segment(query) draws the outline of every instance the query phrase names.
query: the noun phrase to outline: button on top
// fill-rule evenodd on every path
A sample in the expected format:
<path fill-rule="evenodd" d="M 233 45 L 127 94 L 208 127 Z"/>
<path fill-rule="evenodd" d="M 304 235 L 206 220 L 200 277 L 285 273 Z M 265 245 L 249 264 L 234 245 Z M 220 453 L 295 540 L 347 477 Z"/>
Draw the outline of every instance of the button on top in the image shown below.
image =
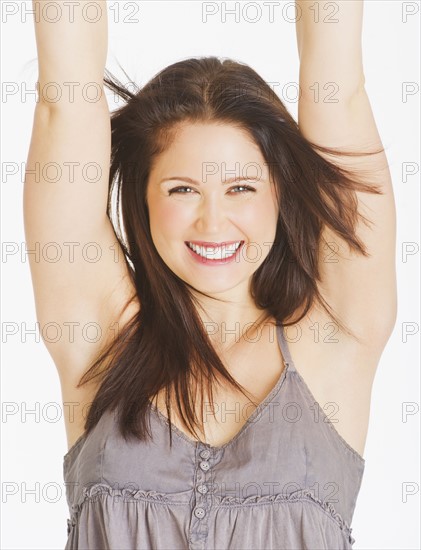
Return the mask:
<path fill-rule="evenodd" d="M 210 452 L 209 450 L 205 449 L 206 450 L 202 450 L 200 453 L 201 458 L 206 459 L 208 459 L 209 458 L 211 453 Z"/>
<path fill-rule="evenodd" d="M 205 461 L 201 461 L 203 462 L 200 462 L 200 468 L 204 471 L 208 471 L 210 467 L 209 463 Z"/>
<path fill-rule="evenodd" d="M 206 512 L 205 511 L 203 508 L 199 507 L 200 508 L 196 508 L 194 511 L 195 516 L 200 519 L 204 517 Z"/>

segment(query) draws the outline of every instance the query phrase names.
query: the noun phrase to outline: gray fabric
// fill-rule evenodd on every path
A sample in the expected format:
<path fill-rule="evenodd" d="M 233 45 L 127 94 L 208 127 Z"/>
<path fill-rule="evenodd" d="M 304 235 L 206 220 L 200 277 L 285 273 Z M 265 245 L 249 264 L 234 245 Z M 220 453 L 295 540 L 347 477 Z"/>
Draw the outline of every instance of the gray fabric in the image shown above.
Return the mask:
<path fill-rule="evenodd" d="M 351 523 L 364 472 L 365 460 L 341 437 L 318 404 L 292 362 L 282 325 L 278 325 L 277 333 L 285 367 L 276 385 L 233 439 L 223 446 L 215 447 L 195 442 L 174 426 L 173 447 L 169 447 L 168 419 L 153 405 L 150 416 L 153 441 L 126 443 L 119 433 L 115 413 L 106 412 L 88 437 L 81 436 L 64 457 L 63 470 L 70 515 L 68 522 L 68 539 L 65 549 L 90 549 L 223 550 L 227 549 L 332 550 L 352 549 Z"/>

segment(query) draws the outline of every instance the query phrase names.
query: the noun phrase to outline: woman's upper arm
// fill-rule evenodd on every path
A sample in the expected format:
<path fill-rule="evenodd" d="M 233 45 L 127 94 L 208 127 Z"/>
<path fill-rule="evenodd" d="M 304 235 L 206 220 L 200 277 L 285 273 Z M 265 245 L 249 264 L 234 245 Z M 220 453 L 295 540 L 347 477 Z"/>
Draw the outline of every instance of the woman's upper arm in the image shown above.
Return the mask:
<path fill-rule="evenodd" d="M 297 39 L 300 61 L 300 96 L 298 108 L 298 124 L 303 135 L 315 144 L 331 148 L 365 152 L 380 150 L 382 145 L 366 90 L 362 50 L 363 0 L 339 0 L 335 3 L 324 0 L 315 4 L 304 0 L 297 0 L 297 5 L 301 11 L 297 23 Z M 350 250 L 346 242 L 328 228 L 324 228 L 320 245 L 319 265 L 321 278 L 320 293 L 352 329 L 380 347 L 387 341 L 395 323 L 397 307 L 395 258 L 396 250 L 396 218 L 393 188 L 386 156 L 383 152 L 363 157 L 327 157 L 330 161 L 366 173 L 360 179 L 381 189 L 382 195 L 356 192 L 359 212 L 373 223 L 368 227 L 361 221 L 356 228 L 357 237 L 363 242 L 370 257 L 366 257 Z M 325 241 L 334 249 L 333 253 Z"/>
<path fill-rule="evenodd" d="M 359 212 L 374 224 L 367 227 L 362 221 L 357 225 L 356 234 L 366 247 L 369 257 L 365 257 L 350 250 L 346 242 L 328 228 L 324 227 L 320 248 L 319 264 L 322 283 L 320 290 L 339 315 L 343 316 L 347 323 L 374 343 L 384 344 L 389 337 L 395 323 L 397 310 L 396 271 L 395 261 L 396 251 L 396 216 L 393 186 L 386 156 L 384 152 L 370 156 L 349 158 L 341 157 L 329 157 L 332 161 L 357 170 L 366 170 L 367 178 L 365 182 L 378 185 L 383 195 L 356 192 Z M 299 105 L 299 127 L 304 136 L 319 145 L 359 151 L 371 151 L 379 149 L 382 145 L 366 91 L 363 85 L 357 92 L 337 103 L 317 103 L 309 98 L 303 98 Z M 333 247 L 333 255 L 325 240 Z"/>
<path fill-rule="evenodd" d="M 26 246 L 32 253 L 28 254 L 34 292 L 37 317 L 43 339 L 57 366 L 62 365 L 79 364 L 94 355 L 113 329 L 110 325 L 133 291 L 122 251 L 106 213 L 107 206 L 111 133 L 108 106 L 104 102 L 99 105 L 82 105 L 52 110 L 42 104 L 36 107 L 24 186 L 24 219 Z"/>

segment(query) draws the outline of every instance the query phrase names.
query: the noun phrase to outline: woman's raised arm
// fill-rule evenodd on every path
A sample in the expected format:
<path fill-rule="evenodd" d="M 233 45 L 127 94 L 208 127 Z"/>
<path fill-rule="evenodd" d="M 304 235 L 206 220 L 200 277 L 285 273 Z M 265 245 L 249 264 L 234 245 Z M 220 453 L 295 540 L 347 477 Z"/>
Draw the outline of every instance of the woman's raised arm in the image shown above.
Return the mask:
<path fill-rule="evenodd" d="M 303 135 L 317 145 L 354 151 L 378 151 L 382 146 L 366 90 L 362 56 L 362 36 L 363 0 L 310 1 L 295 0 L 298 14 L 296 27 L 300 66 L 299 78 L 301 95 L 298 108 L 298 124 Z M 364 182 L 378 186 L 383 195 L 356 192 L 359 212 L 374 223 L 370 228 L 360 221 L 356 228 L 357 237 L 363 242 L 370 256 L 365 257 L 352 251 L 340 237 L 325 226 L 320 246 L 319 268 L 322 281 L 320 292 L 356 333 L 362 336 L 375 351 L 381 352 L 390 335 L 396 320 L 397 304 L 395 257 L 396 237 L 396 216 L 392 181 L 385 152 L 372 155 L 328 158 L 348 168 L 365 171 Z M 332 252 L 325 242 L 332 244 L 335 253 L 332 260 Z"/>
<path fill-rule="evenodd" d="M 69 108 L 106 107 L 104 94 L 98 101 L 97 97 L 103 89 L 103 78 L 107 55 L 108 35 L 107 0 L 98 0 L 94 2 L 57 0 L 53 2 L 46 0 L 33 0 L 35 32 L 38 54 L 40 94 L 40 104 L 59 109 Z M 56 91 L 61 92 L 60 99 L 56 100 Z"/>
<path fill-rule="evenodd" d="M 297 18 L 296 25 L 297 43 L 300 60 L 300 87 L 304 99 L 311 99 L 315 103 L 335 104 L 338 99 L 346 100 L 363 87 L 364 83 L 364 77 L 362 53 L 363 0 L 320 0 L 313 2 L 306 0 L 296 0 Z"/>
<path fill-rule="evenodd" d="M 114 314 L 131 291 L 131 287 L 122 283 L 127 274 L 124 257 L 106 213 L 107 206 L 111 144 L 110 114 L 103 86 L 103 80 L 107 49 L 107 5 L 105 0 L 93 2 L 41 1 L 35 0 L 33 4 L 36 39 L 39 61 L 39 101 L 36 106 L 24 185 L 24 221 L 27 247 L 36 254 L 29 254 L 37 317 L 42 329 L 46 323 L 52 322 L 61 326 L 61 337 L 50 341 L 42 331 L 44 341 L 57 366 L 64 371 L 70 369 L 79 376 L 108 334 L 106 328 L 115 319 Z M 97 323 L 97 332 L 103 336 L 97 343 L 87 339 L 82 329 L 88 323 Z M 68 330 L 71 322 L 76 323 L 74 335 Z"/>

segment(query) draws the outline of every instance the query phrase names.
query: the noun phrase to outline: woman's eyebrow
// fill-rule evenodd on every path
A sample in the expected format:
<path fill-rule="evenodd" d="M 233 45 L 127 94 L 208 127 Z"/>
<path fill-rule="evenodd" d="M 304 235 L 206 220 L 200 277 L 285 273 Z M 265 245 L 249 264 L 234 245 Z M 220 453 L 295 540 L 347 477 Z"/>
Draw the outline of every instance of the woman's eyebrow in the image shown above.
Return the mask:
<path fill-rule="evenodd" d="M 262 178 L 242 176 L 234 177 L 225 180 L 222 183 L 223 185 L 242 181 L 259 181 L 266 182 L 267 180 Z M 159 185 L 163 183 L 163 182 L 176 180 L 179 181 L 183 181 L 187 183 L 193 184 L 200 185 L 201 182 L 188 177 L 178 176 L 173 176 L 171 177 L 165 177 L 159 181 Z"/>

